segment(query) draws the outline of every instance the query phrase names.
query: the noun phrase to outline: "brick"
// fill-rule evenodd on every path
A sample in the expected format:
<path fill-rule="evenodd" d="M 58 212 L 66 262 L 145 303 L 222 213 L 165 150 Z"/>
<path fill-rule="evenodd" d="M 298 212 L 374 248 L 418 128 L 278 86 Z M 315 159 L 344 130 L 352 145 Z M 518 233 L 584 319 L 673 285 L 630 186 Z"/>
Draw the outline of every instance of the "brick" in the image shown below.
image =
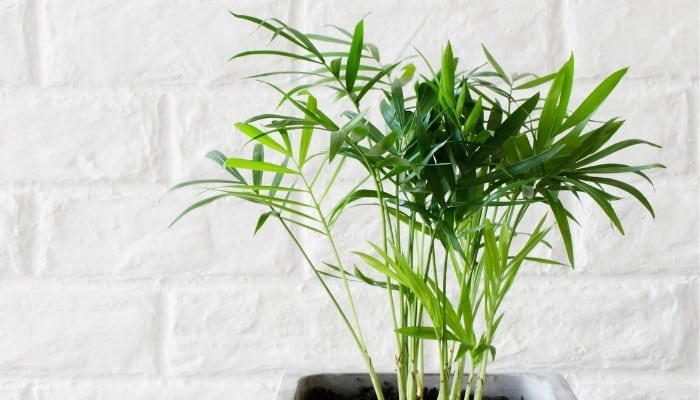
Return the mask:
<path fill-rule="evenodd" d="M 156 368 L 157 332 L 156 302 L 154 296 L 146 293 L 135 293 L 103 288 L 85 289 L 32 287 L 34 288 L 4 290 L 0 297 L 0 367 L 2 373 L 51 375 L 80 374 L 119 374 L 154 373 Z"/>
<path fill-rule="evenodd" d="M 667 166 L 668 170 L 652 175 L 679 175 L 693 173 L 697 168 L 696 158 L 697 150 L 697 141 L 692 131 L 694 127 L 689 123 L 690 119 L 689 97 L 685 86 L 673 81 L 662 79 L 639 80 L 627 74 L 593 117 L 594 119 L 604 121 L 614 118 L 624 120 L 624 124 L 616 134 L 614 142 L 632 138 L 644 139 L 660 145 L 662 149 L 641 145 L 620 152 L 615 158 L 616 162 L 642 165 L 660 162 Z M 570 108 L 577 107 L 601 80 L 596 79 L 579 82 L 575 85 Z M 666 111 L 659 114 L 658 109 L 662 104 Z M 605 74 L 613 73 L 614 67 L 610 66 Z M 581 66 L 586 61 L 578 61 Z"/>
<path fill-rule="evenodd" d="M 604 73 L 599 66 L 613 65 L 620 67 L 631 66 L 631 74 L 635 76 L 668 75 L 679 75 L 698 78 L 698 3 L 693 0 L 675 1 L 667 7 L 660 8 L 654 0 L 637 1 L 623 0 L 598 0 L 592 1 L 574 0 L 569 2 L 565 22 L 571 37 L 571 46 L 578 59 L 587 61 L 579 70 L 586 75 L 598 75 Z"/>
<path fill-rule="evenodd" d="M 36 225 L 30 216 L 32 205 L 29 196 L 23 194 L 1 193 L 0 198 L 0 243 L 4 244 L 0 248 L 0 274 L 7 276 L 19 276 L 28 274 L 31 270 L 32 256 L 31 252 L 33 240 L 36 234 L 35 229 Z"/>
<path fill-rule="evenodd" d="M 143 1 L 91 0 L 79 0 L 63 6 L 51 1 L 43 1 L 43 7 L 46 18 L 45 22 L 52 33 L 45 46 L 47 79 L 48 85 L 60 85 L 70 83 L 94 84 L 99 83 L 130 84 L 137 82 L 159 83 L 196 82 L 210 83 L 225 78 L 231 72 L 231 64 L 226 62 L 229 57 L 238 51 L 240 41 L 252 43 L 241 38 L 243 32 L 251 32 L 254 28 L 251 24 L 246 31 L 235 24 L 228 12 L 230 4 L 223 1 L 208 2 L 204 3 L 192 0 L 177 2 L 154 0 Z M 248 7 L 249 11 L 258 14 L 273 13 L 282 17 L 287 16 L 276 1 L 264 1 Z M 264 46 L 268 38 L 266 34 L 257 43 Z"/>
<path fill-rule="evenodd" d="M 25 400 L 29 399 L 33 400 L 30 393 L 30 386 L 28 383 L 18 380 L 3 379 L 0 383 L 0 399 L 7 400 Z"/>
<path fill-rule="evenodd" d="M 270 398 L 282 369 L 361 371 L 364 364 L 338 315 L 283 230 L 270 221 L 254 238 L 251 234 L 261 208 L 247 203 L 227 201 L 194 212 L 168 231 L 164 227 L 186 206 L 199 198 L 195 189 L 164 195 L 169 185 L 186 179 L 224 176 L 203 154 L 216 147 L 233 156 L 251 151 L 231 124 L 270 109 L 278 97 L 262 85 L 240 78 L 271 67 L 286 69 L 291 65 L 267 57 L 225 62 L 232 53 L 267 46 L 268 34 L 228 15 L 229 2 L 189 0 L 76 0 L 63 5 L 49 0 L 0 0 L 0 193 L 0 398 L 17 400 L 80 399 L 191 399 Z M 680 0 L 660 8 L 649 0 L 573 1 L 539 0 L 508 5 L 437 0 L 428 6 L 416 0 L 355 3 L 265 0 L 236 5 L 235 11 L 284 20 L 307 31 L 333 32 L 324 24 L 333 23 L 350 29 L 365 14 L 366 39 L 380 46 L 384 63 L 414 54 L 413 44 L 438 66 L 443 45 L 450 39 L 463 70 L 486 61 L 479 46 L 484 43 L 508 71 L 546 72 L 558 67 L 573 49 L 576 57 L 576 85 L 570 109 L 579 103 L 604 75 L 629 64 L 631 70 L 595 118 L 620 116 L 626 120 L 619 138 L 640 137 L 660 143 L 664 149 L 644 148 L 623 154 L 623 161 L 641 163 L 660 161 L 669 168 L 652 172 L 657 189 L 641 185 L 658 212 L 655 221 L 631 198 L 614 203 L 628 232 L 621 238 L 592 201 L 565 200 L 576 211 L 582 226 L 572 226 L 578 260 L 576 270 L 526 266 L 504 308 L 507 312 L 496 340 L 496 368 L 557 370 L 566 374 L 580 399 L 697 399 L 698 343 L 697 110 L 698 5 L 691 0 Z M 351 283 L 371 355 L 378 370 L 393 371 L 394 346 L 384 290 Z M 347 252 L 380 234 L 376 213 L 355 206 L 336 224 L 337 243 L 346 266 L 360 262 Z M 327 242 L 307 232 L 298 233 L 302 244 L 313 259 L 333 261 Z M 362 171 L 352 167 L 339 176 L 339 185 L 350 188 Z M 426 370 L 437 370 L 433 343 L 426 343 Z M 560 247 L 544 256 L 566 259 Z M 340 104 L 332 103 L 326 113 L 337 116 Z M 329 279 L 331 289 L 340 290 L 339 280 Z M 315 145 L 327 146 L 324 136 Z M 424 71 L 422 60 L 412 59 Z"/>
<path fill-rule="evenodd" d="M 3 145 L 0 149 L 0 168 L 3 172 L 1 180 L 8 182 L 36 182 L 55 183 L 127 180 L 154 180 L 155 174 L 152 158 L 160 154 L 154 134 L 157 124 L 156 101 L 141 99 L 127 93 L 88 93 L 77 91 L 22 91 L 15 93 L 4 93 L 0 95 L 0 108 L 4 111 L 0 117 L 0 123 L 4 128 L 0 133 Z"/>
<path fill-rule="evenodd" d="M 615 373 L 597 373 L 584 373 L 569 380 L 579 400 L 589 400 L 605 398 L 611 398 L 623 400 L 649 399 L 660 400 L 665 399 L 696 400 L 698 396 L 698 381 L 696 376 L 676 373 L 672 374 L 644 373 L 625 374 Z"/>
<path fill-rule="evenodd" d="M 320 370 L 357 370 L 363 368 L 362 360 L 343 324 L 316 282 L 301 286 L 292 284 L 266 284 L 242 282 L 228 285 L 226 289 L 209 288 L 181 290 L 174 293 L 173 310 L 174 322 L 170 329 L 167 344 L 167 358 L 170 371 L 177 375 L 206 375 L 243 372 L 247 373 L 312 368 Z M 373 298 L 359 297 L 357 301 L 361 303 L 368 343 L 370 343 L 377 368 L 391 369 L 393 358 L 392 336 L 380 334 L 392 331 L 386 326 L 390 320 L 369 318 L 387 309 L 375 300 L 385 293 L 375 289 Z"/>
<path fill-rule="evenodd" d="M 98 190 L 77 195 L 47 195 L 42 218 L 45 234 L 44 243 L 51 243 L 46 249 L 46 262 L 41 271 L 45 276 L 116 276 L 123 280 L 150 277 L 191 277 L 211 275 L 272 274 L 288 273 L 297 269 L 301 264 L 284 232 L 272 221 L 259 232 L 257 238 L 252 235 L 260 209 L 225 199 L 217 205 L 193 212 L 168 230 L 169 223 L 188 206 L 200 199 L 192 192 L 166 195 L 166 187 L 156 189 L 131 186 L 115 190 Z M 267 247 L 268 240 L 277 244 L 273 247 Z"/>
<path fill-rule="evenodd" d="M 690 82 L 681 82 L 664 78 L 648 79 L 635 78 L 628 72 L 593 115 L 587 130 L 595 128 L 602 122 L 614 119 L 623 121 L 623 124 L 609 144 L 631 138 L 642 139 L 660 145 L 660 149 L 652 146 L 640 145 L 621 151 L 611 158 L 600 161 L 618 162 L 641 165 L 661 163 L 668 167 L 664 175 L 681 175 L 693 173 L 698 168 L 695 160 L 697 152 L 697 142 L 692 121 L 693 98 Z M 573 84 L 573 90 L 568 109 L 569 113 L 573 112 L 604 78 L 596 79 L 581 78 L 580 73 L 575 72 L 577 77 Z M 602 73 L 607 76 L 615 71 L 617 67 L 613 64 L 605 64 L 601 67 L 606 70 Z M 582 68 L 590 61 L 578 58 L 575 62 L 577 70 Z M 549 85 L 538 87 L 542 95 L 546 95 Z M 661 106 L 665 112 L 658 112 Z"/>
<path fill-rule="evenodd" d="M 170 107 L 171 128 L 174 147 L 171 175 L 173 183 L 188 179 L 217 178 L 228 178 L 229 176 L 210 160 L 205 157 L 208 152 L 214 150 L 222 151 L 226 156 L 251 157 L 252 145 L 245 145 L 249 138 L 235 128 L 234 123 L 244 121 L 254 115 L 272 112 L 280 97 L 270 88 L 260 83 L 251 81 L 242 81 L 242 77 L 238 83 L 221 88 L 184 93 L 173 96 L 169 103 Z"/>
<path fill-rule="evenodd" d="M 0 84 L 13 84 L 24 83 L 29 80 L 29 64 L 27 54 L 26 43 L 24 39 L 24 25 L 25 1 L 21 0 L 2 0 L 0 3 L 0 26 L 3 26 L 3 34 L 0 38 L 0 52 L 3 56 L 0 60 Z"/>
<path fill-rule="evenodd" d="M 349 30 L 365 15 L 365 40 L 377 45 L 382 52 L 382 61 L 388 62 L 416 55 L 414 47 L 424 53 L 435 69 L 439 69 L 442 49 L 449 39 L 452 43 L 454 54 L 460 59 L 459 70 L 467 70 L 476 67 L 487 61 L 481 48 L 482 42 L 508 71 L 543 73 L 566 59 L 567 53 L 558 21 L 560 17 L 560 2 L 541 0 L 528 2 L 527 7 L 505 7 L 501 4 L 492 2 L 462 8 L 449 1 L 439 1 L 429 8 L 422 1 L 385 1 L 380 3 L 366 0 L 356 2 L 354 7 L 340 14 L 334 10 L 347 8 L 341 1 L 320 2 L 305 1 L 303 11 L 308 31 L 320 30 L 330 33 L 335 31 L 322 25 L 333 23 Z M 414 63 L 424 71 L 424 63 L 419 59 L 414 59 Z"/>
<path fill-rule="evenodd" d="M 36 400 L 68 399 L 77 400 L 119 400 L 123 399 L 144 400 L 187 400 L 191 399 L 214 400 L 240 398 L 272 398 L 278 377 L 274 376 L 232 376 L 225 379 L 187 379 L 183 380 L 163 379 L 145 379 L 141 378 L 127 379 L 114 379 L 106 381 L 99 381 L 82 379 L 38 384 L 36 390 Z"/>
<path fill-rule="evenodd" d="M 620 234 L 597 204 L 586 197 L 579 205 L 573 201 L 568 205 L 580 224 L 571 226 L 576 261 L 574 270 L 564 267 L 526 264 L 521 271 L 524 275 L 600 275 L 607 276 L 616 275 L 620 276 L 633 273 L 671 273 L 688 276 L 696 274 L 698 259 L 696 244 L 699 230 L 694 222 L 697 218 L 698 211 L 695 205 L 698 191 L 697 183 L 687 176 L 665 177 L 665 172 L 654 177 L 655 183 L 654 188 L 640 179 L 631 179 L 640 188 L 654 208 L 657 217 L 653 218 L 638 201 L 627 194 L 614 192 L 625 198 L 612 203 L 625 230 L 625 235 Z M 564 262 L 567 258 L 558 232 L 555 227 L 550 235 L 554 250 L 543 248 L 538 249 L 540 256 Z M 686 194 L 680 196 L 668 196 L 679 190 Z M 553 225 L 555 220 L 550 215 L 548 220 Z"/>
<path fill-rule="evenodd" d="M 698 297 L 697 281 L 693 279 L 655 280 L 622 279 L 585 280 L 575 276 L 567 279 L 522 279 L 516 283 L 502 309 L 506 312 L 495 343 L 498 353 L 496 367 L 558 370 L 571 369 L 672 371 L 680 368 L 693 369 L 698 365 L 697 352 L 687 350 L 697 346 L 698 315 L 696 309 Z"/>
<path fill-rule="evenodd" d="M 611 162 L 638 165 L 661 163 L 667 168 L 646 171 L 654 183 L 653 187 L 634 174 L 618 175 L 617 178 L 636 186 L 647 196 L 658 216 L 654 219 L 648 214 L 645 208 L 628 194 L 617 192 L 624 200 L 613 202 L 627 234 L 622 236 L 616 231 L 605 215 L 593 201 L 584 196 L 581 204 L 571 196 L 564 196 L 580 224 L 571 226 L 576 256 L 576 273 L 613 274 L 633 272 L 655 272 L 664 270 L 693 271 L 698 261 L 695 243 L 697 229 L 691 221 L 698 209 L 693 204 L 698 195 L 698 184 L 691 176 L 695 175 L 697 146 L 689 114 L 689 100 L 683 88 L 666 80 L 652 80 L 643 85 L 637 79 L 624 79 L 593 118 L 600 120 L 620 118 L 626 121 L 610 144 L 632 138 L 644 139 L 659 144 L 662 148 L 640 145 L 621 151 L 613 158 L 603 159 L 599 163 Z M 593 89 L 598 81 L 583 80 L 576 88 L 571 103 L 575 108 Z M 560 260 L 567 259 L 555 233 L 555 250 L 544 255 Z M 569 274 L 568 269 L 538 267 L 525 271 L 538 273 L 542 271 Z M 663 252 L 658 251 L 659 232 L 665 232 L 662 241 L 673 251 Z M 669 112 L 660 114 L 654 111 L 660 103 L 667 105 Z M 668 193 L 683 193 L 670 197 Z"/>
<path fill-rule="evenodd" d="M 587 249 L 588 256 L 586 262 L 581 264 L 582 270 L 605 274 L 618 274 L 636 272 L 678 271 L 678 273 L 695 273 L 699 261 L 697 249 L 698 228 L 695 222 L 698 217 L 697 201 L 698 195 L 698 185 L 689 177 L 666 177 L 662 174 L 657 177 L 654 190 L 645 182 L 641 182 L 656 212 L 656 218 L 651 217 L 645 209 L 635 200 L 628 198 L 618 202 L 614 205 L 626 230 L 626 235 L 620 235 L 592 201 L 586 201 L 586 208 L 594 211 L 595 218 L 586 221 L 580 229 L 580 240 Z M 680 190 L 684 195 L 676 196 L 668 195 Z"/>

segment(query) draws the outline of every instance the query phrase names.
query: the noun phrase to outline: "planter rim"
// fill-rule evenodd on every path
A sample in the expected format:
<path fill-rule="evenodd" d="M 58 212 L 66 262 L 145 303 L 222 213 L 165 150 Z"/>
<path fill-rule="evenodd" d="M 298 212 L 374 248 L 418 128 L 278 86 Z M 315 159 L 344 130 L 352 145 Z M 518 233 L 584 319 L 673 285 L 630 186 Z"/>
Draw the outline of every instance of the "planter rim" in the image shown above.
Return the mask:
<path fill-rule="evenodd" d="M 520 400 L 519 395 L 529 395 L 523 400 L 577 400 L 565 379 L 559 373 L 538 370 L 534 371 L 498 371 L 487 374 L 486 381 L 487 394 L 490 387 L 499 390 L 511 391 L 516 388 L 526 391 L 519 394 L 510 394 L 509 397 L 518 396 L 514 400 Z M 273 400 L 297 400 L 297 388 L 307 382 L 316 380 L 344 386 L 352 384 L 357 385 L 356 381 L 365 380 L 362 385 L 369 383 L 367 372 L 322 372 L 311 370 L 284 371 L 279 381 L 275 395 Z M 437 374 L 425 374 L 426 386 L 434 386 L 433 381 L 438 382 L 439 378 Z M 395 373 L 379 373 L 380 378 L 384 381 L 390 381 L 395 380 Z"/>

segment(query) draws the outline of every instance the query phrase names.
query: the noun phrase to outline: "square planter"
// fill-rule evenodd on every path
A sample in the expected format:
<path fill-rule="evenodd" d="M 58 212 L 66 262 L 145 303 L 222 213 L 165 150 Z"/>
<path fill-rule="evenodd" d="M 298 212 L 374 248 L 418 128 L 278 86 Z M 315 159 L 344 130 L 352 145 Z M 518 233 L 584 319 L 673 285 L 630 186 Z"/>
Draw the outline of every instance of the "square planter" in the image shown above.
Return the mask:
<path fill-rule="evenodd" d="M 505 396 L 512 400 L 566 400 L 577 400 L 567 383 L 561 375 L 553 373 L 498 373 L 487 375 L 484 388 L 484 396 Z M 368 375 L 359 373 L 305 374 L 301 373 L 285 373 L 280 381 L 274 400 L 309 400 L 305 397 L 311 388 L 324 388 L 341 395 L 350 395 L 357 392 L 360 387 L 366 387 L 371 385 Z M 439 387 L 439 376 L 435 374 L 425 374 L 425 387 Z M 396 378 L 394 374 L 378 374 L 381 380 L 390 384 L 394 384 Z"/>

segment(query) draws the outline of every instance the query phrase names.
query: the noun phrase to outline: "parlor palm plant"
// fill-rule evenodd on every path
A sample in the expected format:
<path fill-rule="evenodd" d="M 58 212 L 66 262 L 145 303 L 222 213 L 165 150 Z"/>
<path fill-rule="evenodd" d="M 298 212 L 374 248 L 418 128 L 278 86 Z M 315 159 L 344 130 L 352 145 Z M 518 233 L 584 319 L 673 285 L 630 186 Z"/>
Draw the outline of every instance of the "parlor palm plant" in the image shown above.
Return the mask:
<path fill-rule="evenodd" d="M 532 74 L 508 75 L 484 47 L 487 64 L 460 73 L 450 42 L 445 46 L 438 70 L 421 56 L 429 72 L 415 77 L 416 66 L 406 61 L 384 64 L 376 47 L 365 40 L 362 20 L 350 32 L 334 26 L 333 35 L 305 34 L 279 20 L 232 14 L 271 33 L 273 42 L 283 41 L 294 50 L 270 48 L 250 50 L 231 57 L 277 57 L 292 62 L 292 70 L 264 70 L 254 77 L 279 94 L 280 101 L 264 112 L 235 125 L 253 145 L 251 158 L 229 157 L 216 150 L 208 154 L 230 177 L 184 182 L 174 187 L 201 186 L 211 195 L 192 204 L 173 221 L 208 203 L 232 197 L 260 204 L 261 212 L 255 231 L 272 219 L 281 224 L 323 287 L 363 357 L 378 399 L 385 398 L 365 342 L 352 289 L 358 281 L 386 291 L 396 348 L 397 389 L 401 400 L 421 399 L 423 391 L 423 352 L 427 343 L 435 343 L 440 362 L 439 399 L 457 399 L 463 387 L 481 400 L 487 363 L 495 357 L 494 338 L 503 316 L 502 303 L 523 263 L 559 264 L 563 262 L 535 256 L 537 248 L 551 246 L 548 233 L 554 227 L 572 267 L 574 259 L 570 222 L 576 218 L 562 197 L 590 197 L 620 232 L 624 230 L 612 203 L 622 194 L 633 196 L 653 215 L 653 209 L 642 192 L 617 176 L 631 173 L 650 181 L 644 171 L 661 165 L 627 165 L 608 160 L 625 148 L 653 143 L 633 138 L 609 144 L 623 122 L 619 120 L 595 121 L 591 117 L 625 74 L 624 69 L 607 76 L 577 107 L 570 104 L 574 75 L 573 55 L 557 72 L 539 77 Z M 382 234 L 357 245 L 351 255 L 343 254 L 335 236 L 342 214 L 357 204 L 378 215 Z M 329 259 L 314 259 L 298 237 L 300 229 L 325 239 L 331 250 Z M 354 162 L 363 168 L 353 185 L 338 182 L 339 175 Z M 330 92 L 336 96 L 333 102 L 320 101 Z M 286 80 L 287 88 L 275 83 L 279 76 Z M 340 291 L 328 282 L 339 278 Z M 347 256 L 360 261 L 350 266 Z M 549 86 L 543 96 L 536 89 Z M 283 114 L 279 105 L 294 111 Z"/>

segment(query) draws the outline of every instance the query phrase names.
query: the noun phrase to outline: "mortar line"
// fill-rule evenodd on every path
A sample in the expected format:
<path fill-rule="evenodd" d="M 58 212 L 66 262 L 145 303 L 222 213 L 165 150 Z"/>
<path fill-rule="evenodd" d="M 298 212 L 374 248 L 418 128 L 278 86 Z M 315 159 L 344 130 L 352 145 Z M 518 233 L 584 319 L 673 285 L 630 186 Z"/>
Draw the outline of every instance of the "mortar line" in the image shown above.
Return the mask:
<path fill-rule="evenodd" d="M 559 22 L 558 27 L 563 38 L 561 46 L 564 47 L 560 50 L 562 50 L 564 57 L 568 57 L 568 55 L 573 51 L 571 35 L 570 26 L 567 22 L 569 14 L 569 4 L 570 0 L 562 0 L 557 3 L 558 18 Z"/>
<path fill-rule="evenodd" d="M 291 0 L 289 8 L 289 26 L 298 26 L 302 27 L 306 30 L 306 24 L 305 26 L 306 21 L 301 21 L 302 14 L 300 11 L 304 8 L 305 4 L 304 0 Z M 301 24 L 304 23 L 304 25 Z"/>
<path fill-rule="evenodd" d="M 38 398 L 37 391 L 36 383 L 32 382 L 28 384 L 21 390 L 19 397 L 20 395 L 20 400 L 34 400 Z"/>
<path fill-rule="evenodd" d="M 690 87 L 686 93 L 686 102 L 688 118 L 688 130 L 687 134 L 692 138 L 696 138 L 695 149 L 696 152 L 695 157 L 696 161 L 699 154 L 700 156 L 700 140 L 697 139 L 700 132 L 700 119 L 694 110 L 698 110 L 700 99 L 698 95 L 698 88 L 699 84 L 697 79 L 689 79 Z M 700 182 L 700 163 L 696 162 L 696 183 Z M 700 296 L 697 296 L 696 309 L 696 322 L 700 311 Z M 700 344 L 697 347 L 697 360 L 700 360 Z M 700 264 L 696 268 L 696 277 L 700 276 Z M 696 372 L 696 377 L 700 383 L 700 368 Z M 700 249 L 700 236 L 698 236 L 696 248 Z M 697 279 L 697 288 L 699 294 L 700 292 L 700 279 Z M 700 201 L 696 207 L 700 215 Z M 697 393 L 700 399 L 700 384 Z"/>
<path fill-rule="evenodd" d="M 152 276 L 147 276 L 115 281 L 111 275 L 94 276 L 87 279 L 83 276 L 78 275 L 64 276 L 42 276 L 40 280 L 32 277 L 5 277 L 0 283 L 0 290 L 9 290 L 21 292 L 35 290 L 74 290 L 91 290 L 104 287 L 109 284 L 109 290 L 115 291 L 134 290 L 145 290 L 157 293 L 173 290 L 197 290 L 230 289 L 232 285 L 262 285 L 266 287 L 276 287 L 280 285 L 295 287 L 314 281 L 310 279 L 306 280 L 290 280 L 288 275 L 281 276 L 271 275 L 233 275 L 218 274 L 194 279 L 190 276 L 170 278 L 159 278 Z M 682 273 L 671 271 L 662 271 L 658 272 L 635 272 L 613 275 L 596 274 L 580 275 L 574 276 L 570 274 L 556 275 L 524 275 L 518 278 L 519 282 L 527 283 L 548 282 L 554 284 L 563 284 L 574 280 L 583 283 L 593 283 L 604 282 L 609 285 L 628 284 L 656 284 L 660 285 L 671 282 L 681 284 L 685 284 L 700 280 L 696 271 Z M 153 279 L 159 279 L 158 283 Z"/>
<path fill-rule="evenodd" d="M 168 186 L 173 182 L 176 177 L 175 169 L 177 168 L 176 161 L 177 157 L 175 156 L 177 147 L 175 138 L 173 134 L 174 118 L 173 111 L 173 102 L 170 93 L 164 93 L 159 100 L 157 106 L 157 125 L 155 132 L 158 138 L 156 142 L 163 150 L 162 154 L 163 162 L 158 168 L 158 180 L 161 182 L 165 181 Z"/>
<path fill-rule="evenodd" d="M 39 2 L 41 0 L 26 0 L 23 18 L 23 38 L 26 49 L 26 55 L 29 71 L 29 77 L 30 83 L 37 87 L 45 87 L 46 81 L 45 76 L 44 61 L 45 57 L 44 46 L 47 20 L 44 11 Z"/>
<path fill-rule="evenodd" d="M 166 378 L 170 376 L 169 365 L 167 356 L 169 337 L 168 333 L 171 326 L 172 318 L 172 314 L 171 299 L 168 291 L 163 289 L 159 294 L 159 315 L 158 317 L 159 325 L 157 334 L 158 338 L 157 354 L 156 355 L 157 368 L 159 376 Z"/>
<path fill-rule="evenodd" d="M 42 219 L 42 208 L 38 196 L 34 190 L 23 191 L 22 196 L 26 196 L 24 201 L 21 202 L 19 213 L 20 213 L 20 218 L 24 218 L 30 221 L 31 236 L 26 244 L 20 251 L 26 252 L 21 258 L 22 262 L 25 266 L 25 271 L 28 277 L 33 278 L 37 278 L 41 269 L 39 265 L 45 255 L 46 250 L 41 248 L 40 242 L 39 238 L 46 237 L 46 225 Z"/>

